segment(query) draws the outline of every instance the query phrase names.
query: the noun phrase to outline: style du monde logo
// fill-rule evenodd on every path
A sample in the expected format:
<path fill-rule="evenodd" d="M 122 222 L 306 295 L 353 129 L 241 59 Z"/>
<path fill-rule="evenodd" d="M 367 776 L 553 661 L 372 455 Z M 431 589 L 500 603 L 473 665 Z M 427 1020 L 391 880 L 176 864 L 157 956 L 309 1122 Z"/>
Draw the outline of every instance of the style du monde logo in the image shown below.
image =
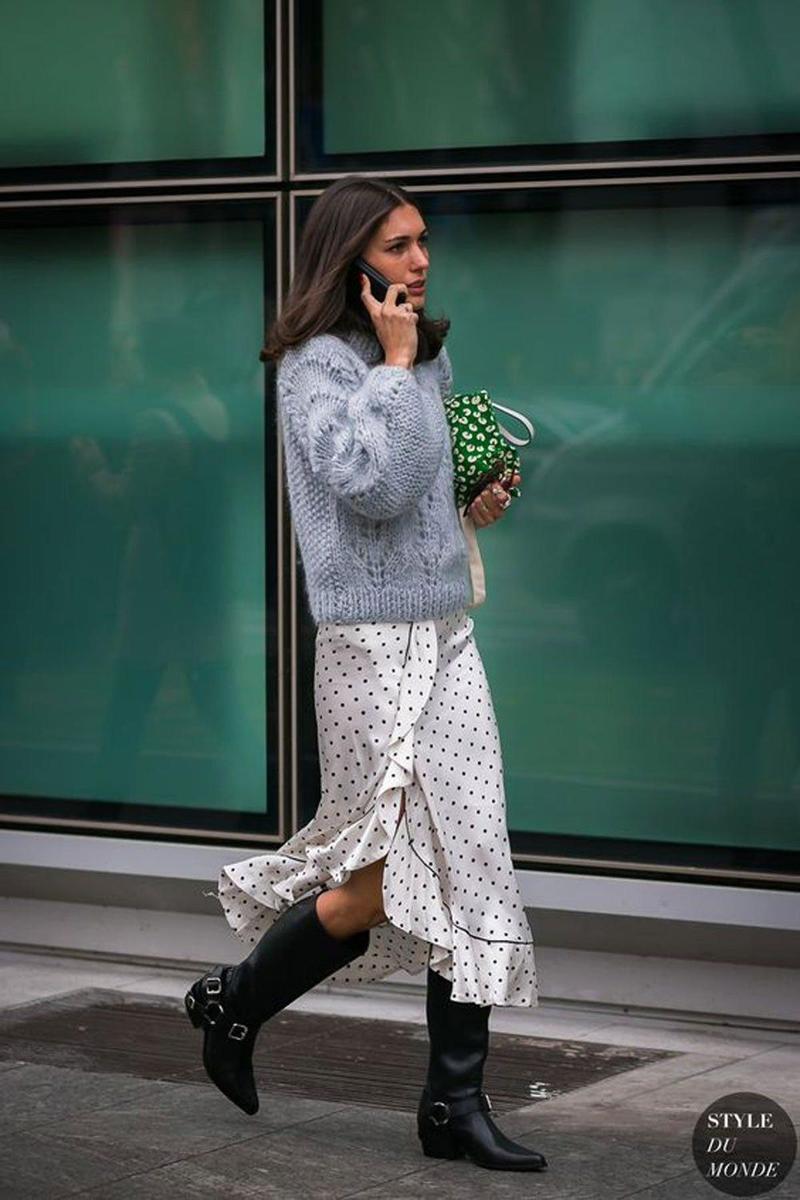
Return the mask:
<path fill-rule="evenodd" d="M 745 1197 L 758 1196 L 769 1192 L 784 1180 L 793 1166 L 797 1148 L 797 1136 L 789 1115 L 777 1102 L 764 1095 L 750 1092 L 738 1092 L 726 1095 L 712 1102 L 701 1115 L 695 1125 L 692 1147 L 696 1165 L 706 1181 L 723 1194 Z"/>

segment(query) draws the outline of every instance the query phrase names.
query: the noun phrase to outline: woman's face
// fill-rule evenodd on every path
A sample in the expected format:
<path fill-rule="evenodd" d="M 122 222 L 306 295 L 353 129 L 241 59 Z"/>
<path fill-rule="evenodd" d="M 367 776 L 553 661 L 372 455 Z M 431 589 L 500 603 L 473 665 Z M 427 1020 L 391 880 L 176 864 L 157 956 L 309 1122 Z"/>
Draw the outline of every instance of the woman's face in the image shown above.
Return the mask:
<path fill-rule="evenodd" d="M 363 257 L 392 283 L 403 283 L 408 289 L 407 297 L 415 311 L 424 307 L 429 258 L 427 247 L 428 233 L 423 220 L 417 208 L 408 204 L 400 204 L 390 213 L 378 229 L 365 250 Z"/>

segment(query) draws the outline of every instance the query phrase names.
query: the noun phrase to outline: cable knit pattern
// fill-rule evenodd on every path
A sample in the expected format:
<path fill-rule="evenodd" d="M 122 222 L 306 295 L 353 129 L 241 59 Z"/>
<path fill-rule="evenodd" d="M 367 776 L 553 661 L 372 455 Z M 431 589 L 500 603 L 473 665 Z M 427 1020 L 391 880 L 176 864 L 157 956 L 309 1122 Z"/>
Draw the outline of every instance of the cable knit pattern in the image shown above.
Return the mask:
<path fill-rule="evenodd" d="M 385 365 L 383 349 L 376 336 L 358 331 L 342 335 L 320 334 L 283 353 L 277 372 L 277 411 L 281 429 L 291 510 L 302 561 L 307 599 L 315 623 L 436 619 L 465 609 L 472 599 L 468 547 L 454 497 L 452 451 L 442 397 L 452 391 L 452 368 L 444 346 L 435 360 L 418 364 L 412 369 Z"/>

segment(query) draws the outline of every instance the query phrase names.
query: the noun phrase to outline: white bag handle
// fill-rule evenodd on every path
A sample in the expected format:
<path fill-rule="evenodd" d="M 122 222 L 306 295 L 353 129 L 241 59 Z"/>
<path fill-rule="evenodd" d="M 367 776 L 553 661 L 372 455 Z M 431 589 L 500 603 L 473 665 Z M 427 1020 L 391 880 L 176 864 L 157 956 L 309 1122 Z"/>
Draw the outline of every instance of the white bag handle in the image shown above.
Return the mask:
<path fill-rule="evenodd" d="M 506 439 L 513 445 L 523 447 L 529 445 L 535 436 L 535 429 L 528 417 L 510 408 L 495 401 L 491 401 L 493 407 L 508 414 L 518 420 L 527 428 L 529 435 L 526 441 L 508 431 L 498 420 L 498 426 Z"/>

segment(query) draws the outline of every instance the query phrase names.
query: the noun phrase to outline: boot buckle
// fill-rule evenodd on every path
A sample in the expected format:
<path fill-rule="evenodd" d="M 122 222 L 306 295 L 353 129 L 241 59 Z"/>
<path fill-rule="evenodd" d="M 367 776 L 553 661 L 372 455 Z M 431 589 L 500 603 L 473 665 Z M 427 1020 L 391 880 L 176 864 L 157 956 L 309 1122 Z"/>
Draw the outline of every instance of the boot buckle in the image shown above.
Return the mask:
<path fill-rule="evenodd" d="M 449 1105 L 444 1101 L 440 1100 L 431 1103 L 428 1113 L 428 1117 L 432 1124 L 438 1127 L 444 1126 L 449 1122 L 450 1116 L 450 1110 Z"/>
<path fill-rule="evenodd" d="M 210 1001 L 204 1007 L 203 1014 L 203 1018 L 210 1026 L 215 1026 L 220 1017 L 224 1015 L 224 1008 L 222 1004 L 216 1001 Z"/>
<path fill-rule="evenodd" d="M 219 976 L 208 976 L 204 982 L 204 989 L 207 996 L 216 995 L 221 994 L 222 988 L 222 982 Z"/>
<path fill-rule="evenodd" d="M 487 1107 L 490 1112 L 494 1111 L 493 1105 L 490 1098 L 489 1093 L 484 1091 L 483 1094 L 486 1101 Z"/>
<path fill-rule="evenodd" d="M 228 1037 L 234 1040 L 241 1041 L 247 1036 L 248 1028 L 245 1024 L 234 1022 L 231 1026 L 228 1032 Z"/>

